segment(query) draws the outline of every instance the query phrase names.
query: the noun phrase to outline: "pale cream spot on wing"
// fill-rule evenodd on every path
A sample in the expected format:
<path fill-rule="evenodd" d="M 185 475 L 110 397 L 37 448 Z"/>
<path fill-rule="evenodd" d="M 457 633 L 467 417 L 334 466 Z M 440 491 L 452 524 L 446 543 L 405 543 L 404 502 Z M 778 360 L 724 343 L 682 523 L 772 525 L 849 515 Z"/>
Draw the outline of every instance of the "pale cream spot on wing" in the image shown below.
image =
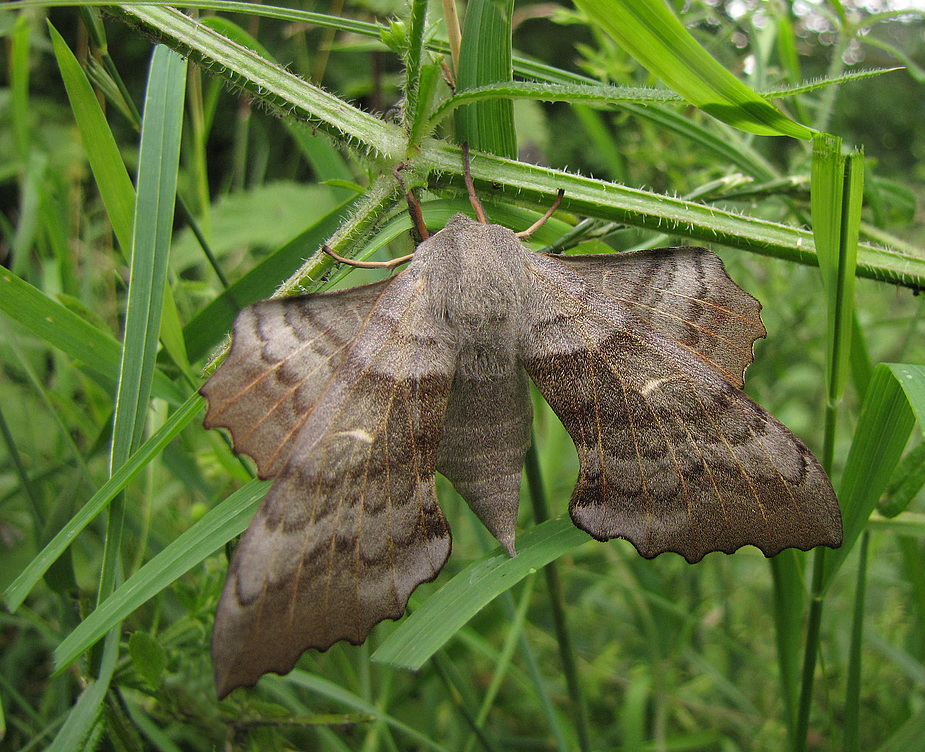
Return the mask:
<path fill-rule="evenodd" d="M 372 444 L 375 437 L 368 432 L 362 429 L 354 429 L 352 430 L 337 432 L 333 435 L 338 436 L 342 436 L 352 438 L 360 442 L 367 444 Z"/>
<path fill-rule="evenodd" d="M 650 395 L 653 391 L 673 378 L 669 376 L 650 379 L 645 382 L 639 390 L 642 395 L 646 396 Z"/>

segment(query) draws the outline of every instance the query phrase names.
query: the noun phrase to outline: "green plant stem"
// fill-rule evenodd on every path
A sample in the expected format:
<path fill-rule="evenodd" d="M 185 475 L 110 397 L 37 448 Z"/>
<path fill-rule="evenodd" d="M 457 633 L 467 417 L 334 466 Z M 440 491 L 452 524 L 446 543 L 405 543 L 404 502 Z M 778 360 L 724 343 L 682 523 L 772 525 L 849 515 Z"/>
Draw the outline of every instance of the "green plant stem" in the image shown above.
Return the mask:
<path fill-rule="evenodd" d="M 845 717 L 843 735 L 843 747 L 846 752 L 860 752 L 859 731 L 861 665 L 861 655 L 864 621 L 864 609 L 866 597 L 866 581 L 868 558 L 869 534 L 866 530 L 861 536 L 853 618 L 846 688 Z"/>
<path fill-rule="evenodd" d="M 805 752 L 806 748 L 815 672 L 818 652 L 823 608 L 823 590 L 824 584 L 825 550 L 817 547 L 814 552 L 813 565 L 813 573 L 801 685 L 794 742 L 795 752 Z M 834 442 L 837 407 L 831 405 L 826 407 L 822 461 L 823 467 L 830 475 L 834 456 Z"/>
<path fill-rule="evenodd" d="M 795 752 L 805 752 L 807 745 L 807 738 L 814 680 L 814 676 L 818 651 L 823 605 L 823 600 L 820 593 L 823 581 L 823 550 L 817 548 L 814 552 L 812 595 L 809 606 L 809 611 L 800 694 L 797 716 L 797 723 L 794 741 Z"/>
<path fill-rule="evenodd" d="M 579 679 L 572 641 L 568 628 L 563 591 L 556 562 L 554 560 L 544 568 L 562 665 L 571 702 L 573 706 L 579 748 L 584 752 L 591 749 L 588 731 L 587 711 Z M 535 441 L 533 441 L 527 454 L 525 465 L 529 491 L 536 524 L 542 523 L 549 519 L 549 510 L 541 475 Z"/>
<path fill-rule="evenodd" d="M 487 752 L 495 752 L 495 748 L 482 729 L 463 698 L 461 693 L 454 682 L 450 672 L 445 664 L 446 656 L 439 652 L 431 663 L 436 673 L 446 688 L 451 699 L 461 713 L 470 729 Z"/>

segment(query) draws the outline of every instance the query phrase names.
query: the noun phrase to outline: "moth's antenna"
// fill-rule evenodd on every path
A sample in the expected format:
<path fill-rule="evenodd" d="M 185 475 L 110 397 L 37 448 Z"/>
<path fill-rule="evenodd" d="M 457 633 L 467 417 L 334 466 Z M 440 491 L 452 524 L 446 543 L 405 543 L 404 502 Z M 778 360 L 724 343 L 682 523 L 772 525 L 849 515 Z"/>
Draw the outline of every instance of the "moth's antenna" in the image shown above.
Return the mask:
<path fill-rule="evenodd" d="M 474 185 L 471 175 L 470 168 L 468 142 L 463 142 L 461 146 L 463 158 L 465 180 L 468 191 L 470 202 L 480 223 L 485 224 L 489 224 L 487 216 L 482 205 L 475 192 Z"/>
<path fill-rule="evenodd" d="M 359 261 L 341 256 L 334 252 L 327 244 L 323 244 L 322 250 L 338 262 L 351 266 L 359 268 L 386 268 L 391 269 L 401 264 L 408 262 L 413 258 L 413 254 L 411 254 L 387 261 Z"/>
<path fill-rule="evenodd" d="M 526 230 L 515 233 L 518 238 L 527 238 L 542 226 L 551 216 L 558 207 L 564 195 L 564 189 L 560 188 L 557 193 L 557 196 L 553 204 L 541 218 L 528 228 Z"/>
<path fill-rule="evenodd" d="M 401 176 L 400 171 L 405 168 L 407 163 L 402 162 L 393 169 L 393 174 L 398 182 L 405 196 L 409 209 L 409 213 L 412 219 L 413 225 L 413 229 L 420 243 L 427 239 L 429 235 L 424 222 L 420 203 L 412 191 L 407 189 Z"/>

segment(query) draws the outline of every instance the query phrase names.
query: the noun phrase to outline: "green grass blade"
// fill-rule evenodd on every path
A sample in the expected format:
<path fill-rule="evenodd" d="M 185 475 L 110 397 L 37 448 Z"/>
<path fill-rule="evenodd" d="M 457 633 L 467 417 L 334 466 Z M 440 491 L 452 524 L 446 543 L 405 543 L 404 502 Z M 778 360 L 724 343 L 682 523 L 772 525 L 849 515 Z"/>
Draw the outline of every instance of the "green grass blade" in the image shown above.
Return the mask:
<path fill-rule="evenodd" d="M 30 113 L 29 82 L 31 66 L 29 61 L 31 50 L 31 24 L 26 14 L 19 14 L 11 30 L 6 32 L 9 46 L 9 61 L 10 79 L 8 92 L 10 96 L 9 105 L 12 111 L 11 118 L 13 129 L 15 152 L 23 164 L 28 160 L 32 141 L 30 124 L 32 120 Z"/>
<path fill-rule="evenodd" d="M 868 564 L 869 532 L 865 531 L 861 538 L 859 551 L 858 568 L 855 591 L 855 601 L 853 613 L 846 687 L 843 730 L 843 747 L 846 752 L 860 752 L 860 714 L 862 648 L 865 611 Z"/>
<path fill-rule="evenodd" d="M 125 328 L 115 406 L 109 468 L 110 476 L 121 467 L 141 441 L 146 423 L 152 380 L 155 369 L 174 212 L 185 84 L 186 60 L 160 44 L 154 51 L 149 71 L 139 151 L 138 186 L 134 217 Z M 124 504 L 118 494 L 110 504 L 98 591 L 97 607 L 109 597 L 121 577 L 121 547 Z"/>
<path fill-rule="evenodd" d="M 691 103 L 720 120 L 745 131 L 767 136 L 784 135 L 804 139 L 809 139 L 813 133 L 810 129 L 793 121 L 726 70 L 702 47 L 684 27 L 667 4 L 659 0 L 577 0 L 576 4 L 590 20 L 601 28 L 646 68 Z"/>
<path fill-rule="evenodd" d="M 457 78 L 457 88 L 460 92 L 490 84 L 512 81 L 512 55 L 511 22 L 514 4 L 512 0 L 471 0 L 467 6 Z M 479 101 L 461 108 L 456 112 L 455 123 L 456 127 L 455 136 L 458 143 L 469 142 L 470 148 L 510 158 L 517 158 L 517 144 L 513 114 L 513 104 L 508 98 Z"/>
<path fill-rule="evenodd" d="M 117 630 L 112 630 L 106 637 L 98 679 L 90 679 L 77 701 L 68 714 L 67 719 L 52 743 L 45 752 L 71 752 L 82 749 L 94 725 L 98 721 L 115 667 L 118 654 L 119 634 Z"/>
<path fill-rule="evenodd" d="M 77 313 L 50 298 L 28 283 L 4 269 L 0 274 L 0 310 L 40 339 L 77 361 L 83 363 L 86 370 L 101 377 L 104 382 L 115 382 L 118 376 L 121 346 L 110 334 L 99 330 Z M 181 404 L 185 398 L 182 392 L 162 372 L 156 372 L 152 384 L 152 394 L 175 405 Z"/>
<path fill-rule="evenodd" d="M 11 611 L 17 610 L 35 585 L 77 536 L 133 478 L 149 463 L 198 415 L 204 404 L 203 398 L 196 394 L 188 399 L 106 482 L 67 523 L 6 589 L 3 596 L 7 608 Z"/>
<path fill-rule="evenodd" d="M 186 64 L 182 57 L 160 45 L 155 50 L 149 77 L 139 152 L 138 188 L 134 214 L 130 265 L 131 273 L 126 310 L 126 319 L 113 431 L 111 472 L 118 469 L 139 442 L 144 429 L 153 374 L 167 273 L 179 160 Z"/>
<path fill-rule="evenodd" d="M 261 500 L 269 487 L 269 483 L 255 480 L 244 486 L 206 514 L 194 525 L 173 541 L 125 582 L 59 644 L 54 653 L 56 671 L 61 671 L 128 615 L 247 528 Z"/>
<path fill-rule="evenodd" d="M 850 347 L 853 330 L 854 308 L 854 286 L 863 186 L 863 154 L 855 153 L 847 158 L 841 153 L 842 139 L 826 134 L 819 134 L 814 139 L 811 193 L 814 239 L 828 307 L 827 326 L 827 339 L 829 355 L 826 362 L 827 402 L 829 406 L 838 405 L 844 393 L 850 371 Z"/>
<path fill-rule="evenodd" d="M 875 752 L 925 752 L 925 710 L 920 710 L 912 716 L 882 745 Z"/>
<path fill-rule="evenodd" d="M 802 653 L 802 625 L 806 607 L 806 589 L 804 574 L 803 556 L 791 548 L 769 560 L 773 583 L 773 607 L 778 667 L 786 723 L 791 742 L 795 733 L 800 679 L 800 657 Z"/>
<path fill-rule="evenodd" d="M 375 661 L 415 670 L 419 668 L 482 608 L 494 598 L 517 583 L 524 577 L 589 540 L 588 535 L 577 529 L 568 517 L 563 517 L 540 524 L 517 538 L 518 556 L 513 559 L 499 549 L 470 565 L 425 602 L 393 631 L 371 657 Z"/>
<path fill-rule="evenodd" d="M 120 246 L 126 254 L 131 247 L 133 209 L 135 200 L 135 191 L 99 102 L 78 61 L 56 29 L 49 22 L 49 29 L 54 51 L 75 119 L 81 135 L 81 140 L 112 227 Z"/>
<path fill-rule="evenodd" d="M 570 699 L 579 749 L 585 752 L 591 749 L 587 706 L 577 665 L 571 632 L 568 626 L 567 609 L 557 561 L 553 560 L 546 565 L 544 571 L 562 667 Z M 541 524 L 549 520 L 549 508 L 541 472 L 535 435 L 526 456 L 525 470 L 535 523 Z"/>

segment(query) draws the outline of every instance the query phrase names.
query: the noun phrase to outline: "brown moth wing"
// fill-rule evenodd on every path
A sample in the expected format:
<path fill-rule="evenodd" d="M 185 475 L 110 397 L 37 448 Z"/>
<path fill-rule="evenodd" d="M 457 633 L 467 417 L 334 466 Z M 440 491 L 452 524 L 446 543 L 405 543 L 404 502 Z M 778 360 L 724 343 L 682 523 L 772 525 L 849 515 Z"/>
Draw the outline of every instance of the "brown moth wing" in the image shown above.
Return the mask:
<path fill-rule="evenodd" d="M 753 361 L 753 343 L 767 334 L 760 318 L 761 304 L 731 280 L 718 257 L 707 249 L 695 247 L 677 247 L 646 250 L 617 254 L 550 257 L 567 265 L 618 303 L 700 356 L 738 388 L 744 386 L 744 370 Z"/>
<path fill-rule="evenodd" d="M 294 326 L 273 330 L 285 316 L 260 324 L 261 314 L 269 310 L 274 316 L 291 304 L 295 313 L 316 322 L 307 341 L 330 343 L 335 363 L 325 363 L 314 369 L 322 384 L 294 429 L 293 448 L 233 557 L 217 611 L 212 650 L 217 690 L 221 698 L 237 687 L 253 685 L 264 672 L 287 673 L 307 648 L 326 649 L 342 638 L 358 645 L 379 620 L 401 617 L 414 587 L 437 576 L 450 552 L 450 531 L 437 502 L 434 485 L 435 457 L 455 366 L 456 344 L 451 333 L 429 314 L 417 275 L 407 270 L 377 288 L 380 293 L 358 325 L 364 306 L 352 305 L 343 322 L 322 312 L 340 296 L 351 302 L 357 290 L 276 302 L 273 307 L 254 307 L 241 316 L 256 318 L 267 339 L 296 353 L 305 351 Z M 255 347 L 238 356 L 264 362 L 262 351 Z M 223 401 L 220 389 L 207 389 L 208 397 Z M 290 386 L 297 391 L 303 373 Z M 249 427 L 232 426 L 233 434 Z"/>
<path fill-rule="evenodd" d="M 529 373 L 576 443 L 582 468 L 569 506 L 574 523 L 597 539 L 626 538 L 647 558 L 672 550 L 694 563 L 711 551 L 731 552 L 750 543 L 771 557 L 787 547 L 838 546 L 842 537 L 841 515 L 830 482 L 812 454 L 794 435 L 689 348 L 667 336 L 555 258 L 536 256 L 531 263 L 533 298 L 528 302 L 522 354 Z"/>
<path fill-rule="evenodd" d="M 322 393 L 375 304 L 394 279 L 390 279 L 341 291 L 263 301 L 244 309 L 235 321 L 232 345 L 226 359 L 199 391 L 208 401 L 208 409 L 204 422 L 206 428 L 224 427 L 231 432 L 235 451 L 249 455 L 255 460 L 261 479 L 276 477 L 285 465 L 306 416 Z"/>

